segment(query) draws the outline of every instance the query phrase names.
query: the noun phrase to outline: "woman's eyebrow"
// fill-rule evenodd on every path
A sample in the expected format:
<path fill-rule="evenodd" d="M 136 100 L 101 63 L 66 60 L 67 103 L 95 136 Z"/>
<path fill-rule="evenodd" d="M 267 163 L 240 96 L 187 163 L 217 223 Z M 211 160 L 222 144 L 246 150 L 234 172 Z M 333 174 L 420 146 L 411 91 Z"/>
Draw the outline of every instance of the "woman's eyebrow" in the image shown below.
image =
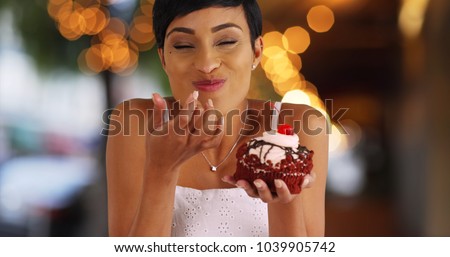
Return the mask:
<path fill-rule="evenodd" d="M 221 30 L 233 27 L 243 31 L 243 29 L 238 25 L 234 23 L 223 23 L 225 24 L 221 24 L 212 28 L 211 29 L 212 32 L 215 33 Z M 176 32 L 187 33 L 185 34 L 195 35 L 195 31 L 193 29 L 185 27 L 176 27 L 167 33 L 166 38 L 168 38 L 172 33 Z"/>
<path fill-rule="evenodd" d="M 175 33 L 173 32 L 178 32 L 185 33 L 193 35 L 195 34 L 195 31 L 192 29 L 184 27 L 176 27 L 171 30 L 171 31 L 167 33 L 166 38 L 168 38 L 170 34 Z"/>
<path fill-rule="evenodd" d="M 220 25 L 219 25 L 212 28 L 211 31 L 214 33 L 227 28 L 233 27 L 237 28 L 242 31 L 244 30 L 241 27 L 234 23 L 225 23 Z"/>

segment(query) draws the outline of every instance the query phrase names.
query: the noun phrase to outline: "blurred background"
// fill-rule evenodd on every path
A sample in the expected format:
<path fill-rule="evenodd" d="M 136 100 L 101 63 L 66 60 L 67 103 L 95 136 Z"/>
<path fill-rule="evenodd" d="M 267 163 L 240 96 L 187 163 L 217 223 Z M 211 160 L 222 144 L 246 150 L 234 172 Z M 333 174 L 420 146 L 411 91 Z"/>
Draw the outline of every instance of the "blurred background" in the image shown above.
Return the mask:
<path fill-rule="evenodd" d="M 326 212 L 326 236 L 450 236 L 450 166 L 450 34 L 450 0 L 294 0 L 266 1 L 260 0 L 263 13 L 265 49 L 262 63 L 255 72 L 250 97 L 308 104 L 329 115 L 332 126 L 330 130 L 330 156 Z M 108 110 L 123 100 L 136 97 L 148 99 L 153 91 L 170 96 L 169 86 L 157 57 L 151 25 L 152 0 L 0 0 L 0 236 L 107 236 L 106 180 L 104 163 L 105 137 L 101 135 L 106 126 Z"/>

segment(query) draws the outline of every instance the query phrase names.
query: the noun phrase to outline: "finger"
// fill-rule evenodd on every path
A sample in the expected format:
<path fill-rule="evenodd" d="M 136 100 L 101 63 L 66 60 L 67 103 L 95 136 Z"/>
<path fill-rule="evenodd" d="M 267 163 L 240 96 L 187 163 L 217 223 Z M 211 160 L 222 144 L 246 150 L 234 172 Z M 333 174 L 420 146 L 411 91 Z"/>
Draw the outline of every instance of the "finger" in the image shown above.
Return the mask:
<path fill-rule="evenodd" d="M 197 100 L 195 98 L 195 92 L 197 92 L 198 91 L 194 91 L 193 95 L 194 95 L 195 108 L 192 114 L 192 116 L 188 124 L 189 130 L 193 135 L 202 135 L 204 131 L 203 128 L 203 116 L 205 109 L 201 103 Z"/>
<path fill-rule="evenodd" d="M 216 135 L 218 135 L 221 131 L 217 130 L 219 129 L 223 129 L 221 127 L 223 126 L 224 120 L 220 120 L 224 117 L 223 116 L 216 108 L 215 110 L 213 102 L 211 99 L 208 99 L 207 103 L 205 103 L 205 110 L 203 116 L 203 130 L 206 134 L 211 136 Z"/>
<path fill-rule="evenodd" d="M 305 177 L 302 183 L 302 188 L 310 188 L 314 182 L 316 178 L 316 174 L 315 172 L 311 172 L 310 174 L 305 175 Z"/>
<path fill-rule="evenodd" d="M 209 138 L 204 139 L 201 144 L 201 150 L 204 150 L 216 147 L 220 144 L 222 140 L 224 135 L 223 122 L 224 120 L 222 116 L 216 124 L 216 127 L 214 131 L 209 131 L 208 128 L 203 128 L 203 130 L 208 137 L 209 135 Z"/>
<path fill-rule="evenodd" d="M 206 108 L 209 109 L 213 109 L 214 107 L 214 105 L 212 99 L 209 98 L 206 104 Z"/>
<path fill-rule="evenodd" d="M 251 197 L 255 198 L 259 198 L 258 192 L 254 189 L 254 188 L 248 181 L 244 180 L 238 180 L 235 185 L 236 187 L 244 189 L 245 192 Z"/>
<path fill-rule="evenodd" d="M 168 110 L 167 103 L 158 93 L 154 93 L 153 96 L 154 108 L 153 123 L 156 128 L 160 128 L 163 124 L 169 120 L 169 115 Z"/>
<path fill-rule="evenodd" d="M 222 181 L 229 184 L 234 185 L 236 185 L 237 181 L 233 178 L 235 177 L 230 175 L 224 175 L 226 176 L 222 177 Z"/>
<path fill-rule="evenodd" d="M 175 125 L 177 129 L 179 129 L 183 130 L 188 126 L 190 119 L 191 121 L 192 113 L 194 112 L 196 103 L 192 92 L 188 97 L 185 102 L 184 108 L 180 110 L 180 111 L 175 120 Z"/>
<path fill-rule="evenodd" d="M 274 182 L 279 202 L 284 203 L 289 203 L 293 198 L 293 196 L 290 192 L 287 186 L 283 180 L 279 179 L 275 179 Z"/>
<path fill-rule="evenodd" d="M 253 183 L 255 186 L 258 192 L 260 198 L 263 202 L 268 203 L 274 201 L 275 198 L 267 185 L 264 181 L 260 179 L 256 179 Z"/>

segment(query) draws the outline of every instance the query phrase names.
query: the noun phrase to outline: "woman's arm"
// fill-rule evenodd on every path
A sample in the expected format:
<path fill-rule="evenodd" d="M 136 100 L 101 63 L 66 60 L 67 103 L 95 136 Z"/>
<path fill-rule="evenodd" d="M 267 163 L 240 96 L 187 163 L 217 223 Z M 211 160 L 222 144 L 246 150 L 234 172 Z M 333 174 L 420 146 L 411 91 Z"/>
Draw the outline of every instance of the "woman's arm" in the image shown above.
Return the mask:
<path fill-rule="evenodd" d="M 155 167 L 146 163 L 146 141 L 148 114 L 148 110 L 153 110 L 153 102 L 144 100 L 131 100 L 123 103 L 116 107 L 111 115 L 110 128 L 107 145 L 106 160 L 108 191 L 108 219 L 110 236 L 124 236 L 155 235 L 166 236 L 170 235 L 171 214 L 173 205 L 174 192 L 177 179 L 177 173 L 164 171 L 164 167 Z"/>
<path fill-rule="evenodd" d="M 328 139 L 326 118 L 320 115 L 319 112 L 310 109 L 305 112 L 302 118 L 302 127 L 299 133 L 300 143 L 309 149 L 314 151 L 313 162 L 313 170 L 315 177 L 313 185 L 309 188 L 304 188 L 301 193 L 288 203 L 277 202 L 273 203 L 268 203 L 269 215 L 269 232 L 270 236 L 324 236 L 325 230 L 325 197 L 326 181 L 328 166 Z"/>
<path fill-rule="evenodd" d="M 153 101 L 143 100 L 127 101 L 117 107 L 111 114 L 110 131 L 108 138 L 106 158 L 107 164 L 108 206 L 109 232 L 110 236 L 170 236 L 175 190 L 179 174 L 179 167 L 188 159 L 199 152 L 209 148 L 216 147 L 220 142 L 223 135 L 222 125 L 218 124 L 215 135 L 190 133 L 196 123 L 199 128 L 203 128 L 202 117 L 204 110 L 200 103 L 191 95 L 184 106 L 188 106 L 181 114 L 168 121 L 163 122 L 163 111 L 166 107 L 165 100 L 155 93 Z M 208 110 L 213 106 L 206 106 Z M 198 115 L 193 115 L 195 111 Z"/>

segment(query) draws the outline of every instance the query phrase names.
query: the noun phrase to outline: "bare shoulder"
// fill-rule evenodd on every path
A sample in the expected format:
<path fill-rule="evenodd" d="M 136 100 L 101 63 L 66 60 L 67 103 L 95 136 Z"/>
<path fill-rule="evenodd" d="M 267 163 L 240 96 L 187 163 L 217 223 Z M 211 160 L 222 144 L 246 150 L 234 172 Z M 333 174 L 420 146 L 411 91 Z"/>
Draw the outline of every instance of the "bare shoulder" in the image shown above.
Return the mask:
<path fill-rule="evenodd" d="M 298 104 L 284 103 L 280 115 L 285 122 L 293 125 L 297 133 L 302 137 L 323 137 L 327 135 L 328 127 L 328 123 L 327 118 L 322 112 L 315 108 L 311 106 L 302 104 Z"/>
<path fill-rule="evenodd" d="M 153 108 L 154 104 L 152 99 L 133 98 L 135 99 L 132 99 L 126 100 L 120 103 L 112 110 L 112 114 L 111 118 L 118 118 L 127 116 L 132 114 L 137 115 L 137 111 L 143 114 L 147 114 L 149 110 L 153 110 Z"/>

